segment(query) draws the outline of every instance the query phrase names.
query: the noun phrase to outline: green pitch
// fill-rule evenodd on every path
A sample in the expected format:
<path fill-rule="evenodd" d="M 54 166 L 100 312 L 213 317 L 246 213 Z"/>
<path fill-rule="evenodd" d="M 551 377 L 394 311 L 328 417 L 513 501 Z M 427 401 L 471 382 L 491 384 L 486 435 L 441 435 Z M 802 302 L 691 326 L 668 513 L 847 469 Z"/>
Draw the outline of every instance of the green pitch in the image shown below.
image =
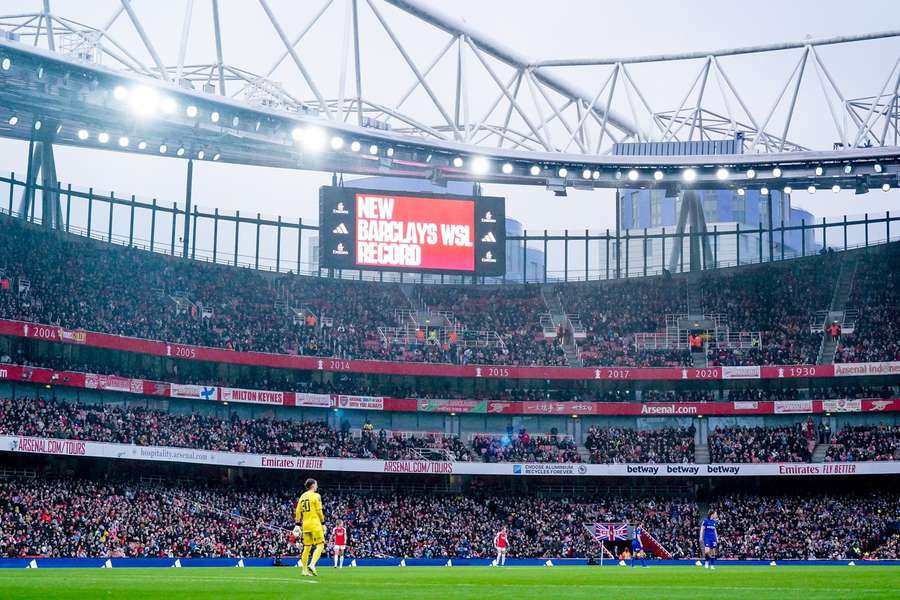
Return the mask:
<path fill-rule="evenodd" d="M 828 598 L 879 599 L 896 597 L 900 586 L 900 567 L 721 567 L 714 571 L 693 567 L 604 568 L 594 567 L 508 567 L 504 569 L 484 567 L 377 567 L 336 570 L 322 565 L 319 578 L 303 578 L 297 568 L 94 569 L 0 570 L 0 598 L 10 599 L 177 599 L 181 598 L 219 600 L 231 598 L 286 599 L 304 598 L 348 600 L 382 598 L 395 600 L 430 599 L 441 600 L 466 599 L 525 598 L 576 600 L 605 598 L 654 599 L 658 598 L 687 599 L 713 598 L 727 600 L 776 598 L 780 600 Z"/>

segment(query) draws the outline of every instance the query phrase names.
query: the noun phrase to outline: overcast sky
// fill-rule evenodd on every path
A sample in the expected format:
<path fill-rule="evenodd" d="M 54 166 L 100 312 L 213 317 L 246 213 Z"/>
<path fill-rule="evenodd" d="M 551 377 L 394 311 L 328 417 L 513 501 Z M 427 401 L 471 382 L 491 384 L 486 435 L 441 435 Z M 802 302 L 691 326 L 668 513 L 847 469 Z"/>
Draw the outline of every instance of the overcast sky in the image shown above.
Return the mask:
<path fill-rule="evenodd" d="M 675 53 L 881 31 L 900 25 L 896 0 L 755 2 L 732 0 L 654 1 L 644 0 L 610 1 L 464 0 L 427 2 L 529 57 L 622 56 Z M 331 175 L 206 163 L 196 164 L 194 198 L 200 206 L 317 219 L 317 186 L 327 182 Z M 179 201 L 184 195 L 184 160 L 57 148 L 57 169 L 62 183 Z M 613 226 L 613 192 L 569 192 L 569 198 L 557 198 L 543 189 L 496 186 L 487 191 L 508 197 L 507 214 L 523 221 L 528 229 L 604 228 Z M 220 0 L 226 62 L 259 73 L 265 72 L 282 48 L 257 3 L 249 0 Z M 854 44 L 851 48 L 821 48 L 821 56 L 848 98 L 877 94 L 900 53 L 900 39 Z M 755 115 L 764 117 L 799 56 L 799 50 L 779 55 L 727 58 L 721 62 Z M 364 5 L 364 85 L 385 101 L 395 100 L 411 82 L 411 75 Z M 297 51 L 326 90 L 336 89 L 345 0 L 336 0 Z M 828 148 L 837 136 L 813 70 L 808 70 L 798 100 L 798 112 L 787 138 L 818 148 Z M 675 109 L 699 68 L 698 62 L 635 66 L 634 77 L 655 110 Z M 133 0 L 133 5 L 165 63 L 175 64 L 185 3 L 180 0 Z M 898 194 L 877 191 L 858 198 L 850 193 L 794 193 L 794 203 L 822 216 L 890 210 Z M 427 64 L 448 37 L 379 2 L 379 6 L 418 65 Z M 196 0 L 188 62 L 211 62 L 215 59 L 209 0 Z M 114 0 L 51 0 L 52 12 L 95 25 L 103 23 L 119 4 Z M 293 37 L 323 0 L 270 0 L 289 37 Z M 0 139 L 0 170 L 25 172 L 26 145 Z M 132 27 L 123 15 L 110 32 L 137 55 L 151 62 Z M 594 93 L 607 69 L 559 69 L 560 74 Z M 290 89 L 310 98 L 289 61 L 272 76 Z M 3 0 L 0 11 L 10 14 L 40 10 L 40 0 Z M 424 112 L 432 108 L 423 94 L 410 98 Z M 482 98 L 472 98 L 473 112 L 496 93 L 493 89 Z M 780 134 L 783 111 L 776 111 L 774 128 Z"/>

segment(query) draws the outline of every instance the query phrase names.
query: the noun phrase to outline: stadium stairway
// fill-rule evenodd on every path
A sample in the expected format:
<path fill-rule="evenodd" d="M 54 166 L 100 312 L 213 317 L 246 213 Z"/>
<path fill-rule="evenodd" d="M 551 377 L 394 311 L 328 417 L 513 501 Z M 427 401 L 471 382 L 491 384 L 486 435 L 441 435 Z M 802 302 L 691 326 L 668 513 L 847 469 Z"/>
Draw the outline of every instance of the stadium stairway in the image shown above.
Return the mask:
<path fill-rule="evenodd" d="M 831 444 L 818 444 L 814 449 L 811 459 L 811 463 L 821 463 L 825 462 L 825 458 L 829 448 L 831 447 Z"/>
<path fill-rule="evenodd" d="M 846 306 L 851 294 L 858 264 L 858 253 L 852 252 L 843 257 L 838 275 L 835 281 L 833 293 L 825 323 L 836 320 L 840 322 L 844 321 Z M 816 363 L 822 365 L 833 364 L 838 342 L 829 335 L 823 332 L 821 344 Z"/>
<path fill-rule="evenodd" d="M 709 449 L 708 445 L 704 444 L 695 444 L 695 453 L 694 462 L 697 464 L 710 464 L 710 456 Z"/>
<path fill-rule="evenodd" d="M 571 333 L 571 325 L 560 298 L 559 294 L 556 290 L 554 285 L 550 284 L 544 284 L 541 289 L 541 294 L 551 319 L 554 325 L 567 333 L 564 337 L 562 346 L 564 351 L 568 366 L 573 367 L 583 367 L 583 362 L 579 355 L 576 344 Z"/>
<path fill-rule="evenodd" d="M 706 368 L 708 365 L 708 360 L 706 352 L 691 352 L 692 366 L 695 368 Z"/>

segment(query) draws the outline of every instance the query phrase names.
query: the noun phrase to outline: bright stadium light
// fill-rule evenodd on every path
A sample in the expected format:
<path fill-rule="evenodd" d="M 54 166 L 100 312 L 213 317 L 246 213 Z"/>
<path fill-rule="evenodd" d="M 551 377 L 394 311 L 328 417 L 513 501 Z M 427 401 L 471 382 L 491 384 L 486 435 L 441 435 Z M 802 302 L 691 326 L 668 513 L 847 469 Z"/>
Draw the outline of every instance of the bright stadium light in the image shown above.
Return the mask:
<path fill-rule="evenodd" d="M 304 129 L 303 136 L 303 145 L 304 149 L 314 152 L 320 151 L 325 147 L 326 139 L 326 132 L 321 128 L 314 126 L 309 126 Z"/>
<path fill-rule="evenodd" d="M 882 173 L 883 169 L 881 164 L 877 163 L 876 162 L 873 166 L 875 173 Z"/>
<path fill-rule="evenodd" d="M 109 134 L 105 132 L 102 132 L 98 134 L 98 140 L 99 142 L 104 144 L 108 142 L 109 140 Z"/>
<path fill-rule="evenodd" d="M 118 143 L 120 147 L 128 147 L 129 143 L 129 138 L 125 136 L 122 136 L 118 138 Z"/>
<path fill-rule="evenodd" d="M 185 153 L 185 148 L 183 147 L 179 147 L 176 152 L 176 155 L 180 157 L 184 155 Z"/>
<path fill-rule="evenodd" d="M 484 157 L 478 156 L 473 159 L 471 163 L 471 169 L 474 174 L 478 175 L 482 175 L 487 173 L 489 169 L 489 164 L 488 160 Z"/>
<path fill-rule="evenodd" d="M 62 124 L 58 124 L 57 128 L 56 129 L 56 134 L 60 134 L 62 131 Z"/>
<path fill-rule="evenodd" d="M 16 116 L 11 116 L 8 121 L 8 124 L 12 126 L 15 126 L 18 122 L 18 117 Z"/>
<path fill-rule="evenodd" d="M 852 165 L 848 164 L 844 166 L 843 171 L 845 174 L 849 174 L 851 173 L 853 169 Z"/>
<path fill-rule="evenodd" d="M 831 187 L 833 193 L 838 193 L 841 191 L 841 187 L 838 185 L 836 184 Z"/>
<path fill-rule="evenodd" d="M 513 166 L 511 163 L 507 162 L 502 165 L 501 170 L 503 174 L 511 174 L 513 171 Z"/>
<path fill-rule="evenodd" d="M 114 88 L 113 93 L 114 98 L 119 101 L 124 101 L 128 96 L 128 90 L 123 86 L 119 85 Z"/>
<path fill-rule="evenodd" d="M 143 140 L 141 141 L 140 141 L 138 145 L 138 149 L 143 150 L 145 150 L 147 147 L 147 142 Z"/>
<path fill-rule="evenodd" d="M 374 155 L 378 154 L 379 149 L 377 145 L 373 144 L 369 146 L 369 154 Z"/>
<path fill-rule="evenodd" d="M 592 173 L 592 179 L 595 180 L 599 180 L 601 174 L 599 170 L 594 170 Z"/>
<path fill-rule="evenodd" d="M 769 189 L 765 186 L 760 189 L 760 194 L 763 195 L 768 195 L 769 193 Z"/>
<path fill-rule="evenodd" d="M 589 169 L 584 169 L 582 172 L 582 178 L 585 179 L 590 179 L 591 175 L 591 170 Z"/>
<path fill-rule="evenodd" d="M 37 119 L 34 123 L 34 129 L 36 130 L 40 130 L 42 126 L 42 121 L 38 120 Z"/>
<path fill-rule="evenodd" d="M 83 141 L 84 140 L 86 140 L 89 136 L 89 132 L 85 129 L 79 129 L 77 133 L 78 138 Z"/>
<path fill-rule="evenodd" d="M 197 153 L 197 157 L 199 160 L 203 160 L 205 157 L 205 152 L 202 150 L 201 150 Z"/>
<path fill-rule="evenodd" d="M 655 181 L 661 181 L 664 177 L 664 173 L 660 170 L 656 170 L 653 176 Z"/>
<path fill-rule="evenodd" d="M 639 176 L 638 171 L 634 169 L 630 169 L 627 175 L 627 176 L 630 181 L 637 181 L 637 180 Z"/>
<path fill-rule="evenodd" d="M 210 114 L 210 118 L 213 123 L 218 123 L 220 119 L 220 113 L 216 111 L 214 111 Z"/>
<path fill-rule="evenodd" d="M 815 175 L 818 176 L 822 176 L 824 172 L 824 170 L 822 166 L 817 166 L 815 169 Z"/>
<path fill-rule="evenodd" d="M 696 170 L 692 168 L 688 168 L 683 171 L 682 177 L 685 182 L 692 182 L 696 180 L 697 174 Z"/>
<path fill-rule="evenodd" d="M 560 167 L 557 173 L 560 178 L 566 178 L 568 174 L 568 170 L 564 167 Z"/>
<path fill-rule="evenodd" d="M 351 144 L 351 150 L 354 152 L 359 152 L 361 148 L 361 145 L 359 141 L 353 141 Z"/>
<path fill-rule="evenodd" d="M 4 57 L 0 63 L 0 68 L 2 68 L 2 70 L 6 71 L 10 70 L 11 66 L 11 59 L 8 57 Z"/>
<path fill-rule="evenodd" d="M 135 113 L 142 116 L 147 116 L 153 114 L 158 108 L 160 99 L 158 93 L 154 88 L 147 86 L 139 86 L 130 92 L 130 106 Z"/>
<path fill-rule="evenodd" d="M 738 188 L 737 191 L 738 196 L 744 196 L 745 194 L 745 189 L 743 188 Z"/>
<path fill-rule="evenodd" d="M 338 136 L 331 137 L 330 145 L 333 150 L 338 150 L 342 149 L 344 145 L 344 141 L 342 137 Z"/>
<path fill-rule="evenodd" d="M 746 177 L 749 179 L 754 179 L 756 176 L 756 171 L 753 169 L 748 169 L 746 173 Z"/>
<path fill-rule="evenodd" d="M 294 141 L 299 141 L 301 140 L 303 136 L 303 132 L 301 128 L 297 127 L 293 128 L 291 132 L 291 136 Z"/>
<path fill-rule="evenodd" d="M 214 155 L 212 159 L 213 161 L 217 161 L 219 160 L 221 155 L 218 153 L 214 154 Z"/>
<path fill-rule="evenodd" d="M 886 192 L 890 191 L 891 187 L 890 183 L 884 183 L 881 189 L 885 192 Z"/>
<path fill-rule="evenodd" d="M 792 187 L 790 186 L 785 186 L 783 189 L 783 193 L 786 194 L 791 194 L 792 192 Z"/>
<path fill-rule="evenodd" d="M 160 108 L 163 113 L 168 114 L 173 114 L 177 109 L 177 104 L 174 99 L 170 97 L 166 97 L 161 100 L 160 104 Z"/>
<path fill-rule="evenodd" d="M 817 189 L 814 185 L 810 185 L 809 187 L 808 185 L 807 191 L 809 194 L 813 194 L 816 193 Z"/>
<path fill-rule="evenodd" d="M 393 147 L 390 147 L 386 149 L 386 156 L 391 157 L 393 157 L 395 151 Z"/>
<path fill-rule="evenodd" d="M 537 165 L 532 165 L 529 170 L 529 173 L 533 176 L 537 176 L 541 174 L 541 167 Z"/>
<path fill-rule="evenodd" d="M 782 176 L 782 171 L 779 167 L 775 167 L 772 171 L 772 176 L 776 178 L 778 178 Z"/>
<path fill-rule="evenodd" d="M 462 158 L 460 157 L 454 157 L 452 163 L 453 166 L 457 168 L 461 168 L 463 166 L 464 162 Z"/>
<path fill-rule="evenodd" d="M 159 147 L 159 153 L 164 154 L 166 153 L 168 149 L 166 144 L 161 144 Z"/>
<path fill-rule="evenodd" d="M 189 105 L 186 109 L 186 113 L 187 117 L 191 118 L 195 118 L 198 114 L 198 109 L 197 107 L 193 105 Z"/>
<path fill-rule="evenodd" d="M 616 180 L 620 180 L 622 177 L 622 172 L 618 170 L 617 169 L 614 176 Z"/>
<path fill-rule="evenodd" d="M 728 179 L 730 174 L 727 168 L 719 168 L 716 173 L 716 178 L 723 181 Z"/>

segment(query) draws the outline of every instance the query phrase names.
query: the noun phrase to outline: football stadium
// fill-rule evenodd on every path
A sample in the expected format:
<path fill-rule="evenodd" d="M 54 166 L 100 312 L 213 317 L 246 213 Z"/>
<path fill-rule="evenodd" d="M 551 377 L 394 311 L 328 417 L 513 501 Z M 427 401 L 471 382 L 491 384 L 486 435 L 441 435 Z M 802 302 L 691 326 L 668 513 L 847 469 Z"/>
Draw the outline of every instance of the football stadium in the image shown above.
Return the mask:
<path fill-rule="evenodd" d="M 900 589 L 900 210 L 900 31 L 893 2 L 724 3 L 365 0 L 6 0 L 0 4 L 0 598 L 597 598 L 890 598 Z"/>

